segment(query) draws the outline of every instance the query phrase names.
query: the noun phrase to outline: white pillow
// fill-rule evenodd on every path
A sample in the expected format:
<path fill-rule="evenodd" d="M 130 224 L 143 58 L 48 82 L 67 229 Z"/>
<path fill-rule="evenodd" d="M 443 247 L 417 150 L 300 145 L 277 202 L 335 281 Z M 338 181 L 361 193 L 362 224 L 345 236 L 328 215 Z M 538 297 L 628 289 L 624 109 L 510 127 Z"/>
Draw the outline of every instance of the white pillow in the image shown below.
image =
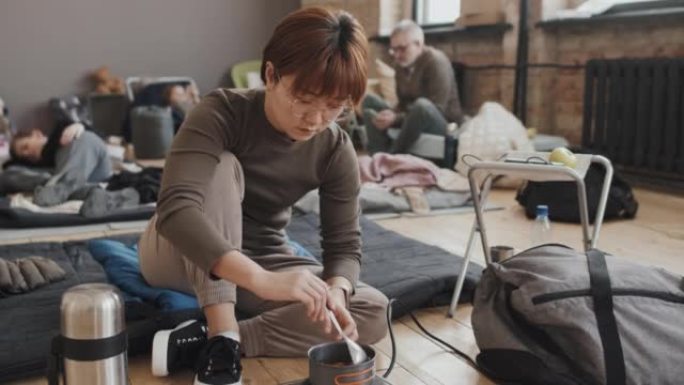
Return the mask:
<path fill-rule="evenodd" d="M 505 153 L 511 151 L 523 151 L 530 152 L 534 151 L 533 143 L 529 139 L 524 125 L 511 113 L 498 103 L 494 102 L 484 102 L 477 115 L 462 125 L 458 145 L 458 159 L 455 169 L 463 175 L 467 176 L 469 165 L 478 160 L 484 160 L 493 161 L 498 159 Z M 496 185 L 514 187 L 521 181 L 511 178 L 502 178 L 505 180 L 498 180 Z M 462 158 L 467 154 L 472 155 L 477 158 Z"/>

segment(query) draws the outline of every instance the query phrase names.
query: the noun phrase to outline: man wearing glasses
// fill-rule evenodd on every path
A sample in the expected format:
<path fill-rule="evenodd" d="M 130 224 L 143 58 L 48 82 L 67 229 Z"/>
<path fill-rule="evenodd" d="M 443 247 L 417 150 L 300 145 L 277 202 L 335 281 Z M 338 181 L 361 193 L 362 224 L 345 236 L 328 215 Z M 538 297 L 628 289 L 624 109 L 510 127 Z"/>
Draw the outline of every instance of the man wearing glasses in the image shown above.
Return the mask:
<path fill-rule="evenodd" d="M 389 54 L 393 57 L 395 70 L 396 89 L 399 103 L 393 110 L 384 100 L 375 95 L 370 94 L 363 100 L 364 118 L 368 139 L 368 152 L 372 154 L 378 152 L 407 153 L 422 133 L 445 135 L 448 122 L 455 122 L 460 125 L 464 117 L 458 95 L 456 81 L 450 61 L 443 52 L 424 44 L 424 34 L 420 26 L 410 20 L 402 20 L 391 33 Z M 401 127 L 400 135 L 393 141 L 386 133 L 389 127 Z"/>

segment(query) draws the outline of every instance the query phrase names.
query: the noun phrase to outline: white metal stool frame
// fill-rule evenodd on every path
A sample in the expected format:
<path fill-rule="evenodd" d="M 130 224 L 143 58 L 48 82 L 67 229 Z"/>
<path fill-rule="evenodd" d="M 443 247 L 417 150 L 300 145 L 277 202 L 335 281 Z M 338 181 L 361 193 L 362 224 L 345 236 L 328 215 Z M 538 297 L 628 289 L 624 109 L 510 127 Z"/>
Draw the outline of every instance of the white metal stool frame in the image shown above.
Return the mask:
<path fill-rule="evenodd" d="M 476 216 L 470 234 L 467 244 L 463 264 L 454 289 L 450 306 L 447 313 L 448 317 L 453 317 L 459 300 L 468 266 L 470 262 L 475 235 L 479 233 L 487 266 L 492 262 L 488 242 L 483 216 L 483 210 L 494 176 L 504 175 L 522 178 L 532 181 L 574 181 L 577 186 L 580 218 L 582 227 L 583 244 L 585 251 L 595 248 L 603 220 L 604 214 L 613 173 L 612 163 L 604 156 L 587 154 L 577 154 L 578 163 L 575 168 L 547 163 L 550 152 L 509 152 L 499 161 L 482 161 L 474 163 L 469 169 L 468 178 Z M 586 189 L 584 178 L 592 162 L 604 165 L 606 170 L 591 237 L 587 202 Z M 482 187 L 478 184 L 478 179 L 482 180 Z"/>

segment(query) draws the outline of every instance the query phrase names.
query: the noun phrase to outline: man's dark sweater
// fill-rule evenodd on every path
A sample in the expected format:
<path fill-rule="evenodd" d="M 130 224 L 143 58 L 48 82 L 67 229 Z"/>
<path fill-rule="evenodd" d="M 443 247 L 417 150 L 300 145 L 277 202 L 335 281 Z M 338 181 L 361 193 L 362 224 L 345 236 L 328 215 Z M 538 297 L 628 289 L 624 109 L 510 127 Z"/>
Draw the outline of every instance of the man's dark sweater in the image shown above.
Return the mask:
<path fill-rule="evenodd" d="M 461 124 L 463 120 L 463 113 L 459 98 L 455 77 L 451 63 L 444 53 L 430 46 L 425 46 L 422 53 L 410 67 L 395 66 L 396 89 L 399 102 L 397 109 L 401 112 L 406 112 L 410 106 L 417 98 L 422 97 L 429 99 L 442 113 L 447 122 L 454 122 Z"/>

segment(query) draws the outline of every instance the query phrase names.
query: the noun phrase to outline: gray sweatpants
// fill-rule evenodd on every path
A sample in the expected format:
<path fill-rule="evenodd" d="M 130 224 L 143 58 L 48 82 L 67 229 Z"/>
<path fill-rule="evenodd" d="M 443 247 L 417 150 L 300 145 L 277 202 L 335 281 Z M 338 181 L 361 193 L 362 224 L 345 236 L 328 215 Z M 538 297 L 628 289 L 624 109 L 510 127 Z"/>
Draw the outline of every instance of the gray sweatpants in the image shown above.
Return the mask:
<path fill-rule="evenodd" d="M 226 280 L 213 280 L 156 231 L 156 215 L 149 223 L 139 242 L 140 265 L 143 276 L 150 285 L 179 291 L 196 295 L 201 307 L 222 303 L 234 303 L 238 312 L 251 318 L 239 322 L 241 341 L 246 356 L 305 356 L 308 349 L 312 346 L 331 339 L 322 329 L 321 324 L 313 322 L 306 316 L 305 306 L 300 303 L 270 301 L 262 299 Z M 242 239 L 242 218 L 241 201 L 244 194 L 244 179 L 241 165 L 231 153 L 224 153 L 207 190 L 204 203 L 204 213 L 220 232 L 230 239 Z M 360 282 L 350 300 L 350 312 L 357 325 L 360 343 L 371 344 L 383 338 L 387 330 L 385 316 L 388 300 L 381 292 Z M 323 267 L 297 255 L 274 255 L 250 256 L 266 270 L 279 271 L 294 269 L 308 269 L 320 276 Z M 225 197 L 235 197 L 232 201 Z"/>
<path fill-rule="evenodd" d="M 34 203 L 43 206 L 50 206 L 62 203 L 70 199 L 85 200 L 92 189 L 98 188 L 97 183 L 105 181 L 112 176 L 112 167 L 105 143 L 95 134 L 89 131 L 84 131 L 80 136 L 69 144 L 58 149 L 55 156 L 55 174 L 48 180 L 44 186 L 38 186 L 34 192 Z"/>
<path fill-rule="evenodd" d="M 390 108 L 386 102 L 374 94 L 368 94 L 362 102 L 364 123 L 368 142 L 367 150 L 371 155 L 377 152 L 402 153 L 407 153 L 412 146 L 418 139 L 422 133 L 446 136 L 448 122 L 434 104 L 427 98 L 419 98 L 409 107 L 402 124 L 400 134 L 393 142 L 386 131 L 377 129 L 372 122 L 373 113 Z"/>
<path fill-rule="evenodd" d="M 108 154 L 106 145 L 101 138 L 94 133 L 86 130 L 76 139 L 67 146 L 60 147 L 56 153 L 55 164 L 55 174 L 49 183 L 58 183 L 61 181 L 76 182 L 80 185 L 103 182 L 110 178 L 112 174 L 112 165 Z"/>

